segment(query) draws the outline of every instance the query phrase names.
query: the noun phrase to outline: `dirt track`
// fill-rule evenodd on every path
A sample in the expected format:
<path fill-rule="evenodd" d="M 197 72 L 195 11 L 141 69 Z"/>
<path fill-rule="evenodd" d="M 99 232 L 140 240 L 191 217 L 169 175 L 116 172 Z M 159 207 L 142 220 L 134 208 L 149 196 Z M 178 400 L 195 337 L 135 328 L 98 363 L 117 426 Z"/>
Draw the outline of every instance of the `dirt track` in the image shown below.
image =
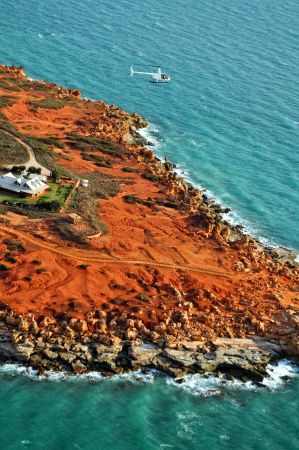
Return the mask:
<path fill-rule="evenodd" d="M 13 230 L 13 231 L 6 227 L 0 225 L 0 230 L 22 239 L 34 245 L 65 257 L 85 262 L 90 262 L 110 264 L 122 264 L 148 266 L 168 269 L 173 270 L 179 270 L 191 272 L 197 272 L 215 276 L 228 277 L 232 276 L 228 272 L 210 270 L 206 268 L 186 265 L 178 265 L 160 261 L 161 262 L 157 262 L 142 260 L 119 259 L 115 258 L 104 258 L 99 256 L 99 253 L 80 250 L 67 249 L 50 243 L 37 238 L 23 231 L 17 230 Z"/>
<path fill-rule="evenodd" d="M 24 165 L 27 169 L 30 167 L 40 168 L 41 170 L 41 174 L 47 176 L 48 176 L 52 173 L 49 170 L 37 162 L 34 151 L 31 146 L 18 137 L 13 133 L 6 130 L 1 127 L 0 126 L 1 131 L 8 135 L 14 139 L 21 145 L 25 148 L 28 153 L 29 157 L 25 164 Z"/>

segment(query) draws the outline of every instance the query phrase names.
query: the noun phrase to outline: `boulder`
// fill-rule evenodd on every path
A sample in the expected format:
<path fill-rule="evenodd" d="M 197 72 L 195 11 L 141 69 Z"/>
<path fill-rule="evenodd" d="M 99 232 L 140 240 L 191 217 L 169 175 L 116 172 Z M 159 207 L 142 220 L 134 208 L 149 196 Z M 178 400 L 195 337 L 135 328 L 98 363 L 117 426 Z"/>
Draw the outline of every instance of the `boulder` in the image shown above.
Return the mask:
<path fill-rule="evenodd" d="M 0 357 L 9 358 L 13 356 L 15 354 L 16 350 L 14 345 L 10 342 L 0 342 Z"/>
<path fill-rule="evenodd" d="M 196 362 L 196 358 L 193 352 L 190 352 L 186 350 L 167 349 L 163 349 L 163 356 L 169 359 L 174 362 L 179 366 L 185 367 L 189 367 L 193 366 Z"/>
<path fill-rule="evenodd" d="M 72 364 L 72 363 L 76 358 L 76 354 L 69 352 L 61 352 L 60 351 L 59 356 L 62 360 L 64 362 L 68 364 Z"/>
<path fill-rule="evenodd" d="M 47 359 L 54 360 L 58 358 L 58 353 L 50 350 L 49 349 L 45 349 L 44 351 L 43 349 L 43 354 Z"/>
<path fill-rule="evenodd" d="M 34 351 L 34 344 L 31 342 L 26 342 L 24 343 L 15 345 L 15 352 L 14 357 L 18 360 L 23 361 L 27 361 L 29 360 L 31 355 Z"/>
<path fill-rule="evenodd" d="M 116 361 L 122 349 L 122 345 L 117 344 L 110 346 L 100 345 L 96 347 L 97 356 L 94 360 L 99 363 L 101 367 L 107 370 L 114 370 L 116 367 Z"/>
<path fill-rule="evenodd" d="M 219 338 L 214 341 L 214 345 L 216 346 L 216 362 L 218 368 L 233 371 L 245 371 L 255 378 L 259 379 L 265 374 L 267 364 L 272 360 L 277 358 L 283 353 L 283 349 L 278 345 L 261 338 L 257 337 L 251 339 Z"/>
<path fill-rule="evenodd" d="M 73 371 L 77 374 L 79 374 L 83 373 L 87 371 L 87 368 L 80 360 L 76 360 L 76 361 L 72 363 L 72 367 Z"/>
<path fill-rule="evenodd" d="M 131 359 L 132 365 L 134 369 L 136 369 L 140 367 L 144 367 L 149 366 L 152 364 L 156 356 L 161 353 L 161 349 L 158 347 L 152 344 L 148 343 L 144 343 L 144 344 L 137 346 L 133 346 L 128 349 L 128 355 Z"/>

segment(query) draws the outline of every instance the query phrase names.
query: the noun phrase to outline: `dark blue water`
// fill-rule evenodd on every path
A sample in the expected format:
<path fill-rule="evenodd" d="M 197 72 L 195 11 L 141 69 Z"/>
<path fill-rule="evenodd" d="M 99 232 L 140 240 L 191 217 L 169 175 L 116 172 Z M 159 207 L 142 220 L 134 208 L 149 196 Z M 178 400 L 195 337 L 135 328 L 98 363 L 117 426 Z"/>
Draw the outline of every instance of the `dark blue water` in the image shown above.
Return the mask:
<path fill-rule="evenodd" d="M 159 140 L 158 152 L 173 159 L 192 181 L 208 189 L 210 193 L 233 209 L 232 220 L 239 220 L 259 236 L 271 242 L 299 250 L 298 221 L 299 116 L 298 109 L 299 51 L 299 3 L 295 0 L 212 0 L 154 0 L 84 1 L 0 0 L 0 59 L 2 63 L 24 65 L 29 76 L 81 88 L 85 96 L 117 104 L 131 112 L 138 111 L 151 122 L 150 132 Z M 294 382 L 273 391 L 266 387 L 256 392 L 245 386 L 224 388 L 225 396 L 210 396 L 210 388 L 201 381 L 187 383 L 191 388 L 174 386 L 164 380 L 135 384 L 125 381 L 34 381 L 22 376 L 2 374 L 0 385 L 1 412 L 0 417 L 0 447 L 6 449 L 147 449 L 171 448 L 178 449 L 298 449 L 298 383 Z M 173 79 L 168 85 L 156 85 L 143 78 L 130 78 L 128 70 L 131 65 L 142 70 L 150 70 L 160 63 Z"/>

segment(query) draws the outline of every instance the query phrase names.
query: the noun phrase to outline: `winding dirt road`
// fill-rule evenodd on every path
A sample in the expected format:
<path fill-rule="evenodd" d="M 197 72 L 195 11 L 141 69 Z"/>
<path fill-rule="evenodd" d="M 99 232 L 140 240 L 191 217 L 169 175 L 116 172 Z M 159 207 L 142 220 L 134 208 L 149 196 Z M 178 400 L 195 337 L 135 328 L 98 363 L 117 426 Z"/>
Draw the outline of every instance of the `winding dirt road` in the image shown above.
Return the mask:
<path fill-rule="evenodd" d="M 191 272 L 197 272 L 209 275 L 224 277 L 232 277 L 229 273 L 196 266 L 174 264 L 161 261 L 160 262 L 156 261 L 136 260 L 112 258 L 104 258 L 99 256 L 99 252 L 93 252 L 76 249 L 67 249 L 35 237 L 21 230 L 10 230 L 8 227 L 0 226 L 0 230 L 23 240 L 41 248 L 45 249 L 62 256 L 82 262 L 89 262 L 109 264 L 117 264 L 122 265 L 124 264 L 140 266 L 148 266 L 173 270 L 179 270 Z"/>
<path fill-rule="evenodd" d="M 23 164 L 28 170 L 30 166 L 31 167 L 40 168 L 41 170 L 41 174 L 46 176 L 50 176 L 51 172 L 46 168 L 39 163 L 36 159 L 34 151 L 32 147 L 17 136 L 12 132 L 10 132 L 5 129 L 1 127 L 0 128 L 2 132 L 3 132 L 14 139 L 21 145 L 25 148 L 29 156 L 29 159 Z M 8 164 L 7 168 L 11 168 L 13 166 L 9 165 Z"/>

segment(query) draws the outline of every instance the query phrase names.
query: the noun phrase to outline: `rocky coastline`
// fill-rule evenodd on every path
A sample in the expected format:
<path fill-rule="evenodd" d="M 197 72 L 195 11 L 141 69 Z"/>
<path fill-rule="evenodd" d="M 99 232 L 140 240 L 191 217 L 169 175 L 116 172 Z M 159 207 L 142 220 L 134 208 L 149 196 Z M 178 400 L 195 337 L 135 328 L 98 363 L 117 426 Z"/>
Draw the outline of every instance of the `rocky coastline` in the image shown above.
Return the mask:
<path fill-rule="evenodd" d="M 65 297 L 66 311 L 45 308 L 45 313 L 31 309 L 26 312 L 16 311 L 0 294 L 0 361 L 20 363 L 43 373 L 50 371 L 64 371 L 79 374 L 97 370 L 108 376 L 128 371 L 154 369 L 177 378 L 192 373 L 213 373 L 257 381 L 261 381 L 266 374 L 267 365 L 284 357 L 299 358 L 299 313 L 298 302 L 299 280 L 295 255 L 287 249 L 268 248 L 242 231 L 242 227 L 229 224 L 223 217 L 223 207 L 207 197 L 204 192 L 196 188 L 175 173 L 175 167 L 169 160 L 161 161 L 148 146 L 149 142 L 137 131 L 148 124 L 137 113 L 129 114 L 114 106 L 100 101 L 94 103 L 101 111 L 101 120 L 76 120 L 76 132 L 85 136 L 106 137 L 122 146 L 124 163 L 129 162 L 131 170 L 140 172 L 142 182 L 150 182 L 156 186 L 156 196 L 139 199 L 135 194 L 124 196 L 127 203 L 133 203 L 161 215 L 161 208 L 176 212 L 185 220 L 182 230 L 182 241 L 190 239 L 210 247 L 217 261 L 230 255 L 229 266 L 209 272 L 211 276 L 222 276 L 225 280 L 225 290 L 212 279 L 207 289 L 200 278 L 196 285 L 189 279 L 188 267 L 176 265 L 178 280 L 164 281 L 157 268 L 150 270 L 150 264 L 160 265 L 152 258 L 146 267 L 150 281 L 143 275 L 129 274 L 128 279 L 137 280 L 142 290 L 137 292 L 133 302 L 141 302 L 126 310 L 127 302 L 113 296 L 113 309 L 107 300 L 97 307 L 92 299 L 92 308 L 82 313 L 79 300 Z M 48 83 L 34 81 L 31 88 L 49 88 L 54 98 L 76 100 L 88 105 L 90 101 L 81 100 L 81 92 L 75 89 L 67 89 Z M 22 68 L 0 66 L 6 72 L 30 83 Z M 151 297 L 148 293 L 150 288 L 154 292 L 155 308 L 151 306 Z M 233 278 L 241 280 L 237 286 L 230 285 Z M 190 265 L 190 273 L 198 270 Z M 115 290 L 120 289 L 119 285 L 114 281 Z M 1 231 L 15 233 L 2 227 Z M 143 304 L 147 309 L 145 315 Z"/>
<path fill-rule="evenodd" d="M 25 317 L 20 315 L 16 318 L 13 312 L 2 310 L 0 326 L 0 359 L 2 363 L 12 362 L 21 364 L 36 370 L 41 374 L 51 371 L 62 371 L 69 373 L 81 374 L 91 371 L 98 371 L 107 376 L 131 371 L 153 369 L 176 378 L 195 373 L 214 373 L 218 375 L 224 373 L 229 377 L 237 377 L 245 381 L 249 380 L 262 381 L 266 373 L 267 365 L 290 354 L 290 349 L 260 337 L 255 336 L 251 338 L 218 338 L 208 345 L 203 345 L 202 341 L 184 341 L 178 342 L 166 340 L 150 340 L 132 339 L 134 332 L 133 324 L 129 323 L 126 331 L 127 339 L 122 339 L 111 333 L 96 333 L 99 328 L 106 329 L 106 317 L 104 313 L 99 311 L 89 315 L 88 320 L 65 320 L 60 323 L 49 317 L 38 320 L 31 314 Z M 90 326 L 94 329 L 93 333 L 89 332 Z"/>

